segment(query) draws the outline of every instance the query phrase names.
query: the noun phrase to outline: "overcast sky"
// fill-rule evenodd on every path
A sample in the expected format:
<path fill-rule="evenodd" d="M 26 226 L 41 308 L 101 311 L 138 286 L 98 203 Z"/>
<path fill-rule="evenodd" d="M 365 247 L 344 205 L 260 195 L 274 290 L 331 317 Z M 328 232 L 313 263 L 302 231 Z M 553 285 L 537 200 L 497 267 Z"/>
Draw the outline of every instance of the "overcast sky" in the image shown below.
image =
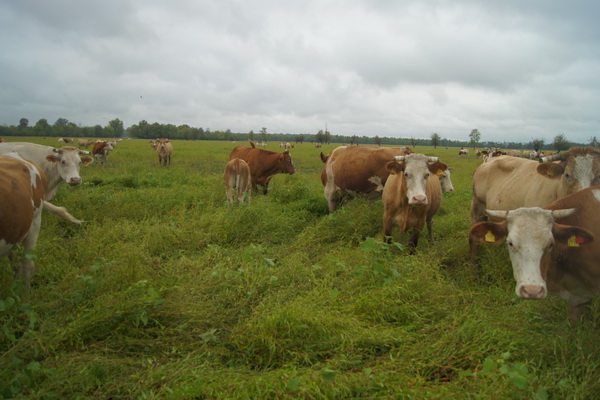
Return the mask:
<path fill-rule="evenodd" d="M 84 126 L 103 125 L 118 117 L 127 127 L 142 120 L 237 132 L 259 131 L 263 126 L 271 133 L 316 133 L 327 126 L 331 134 L 428 138 L 436 131 L 442 138 L 466 140 L 473 127 L 481 131 L 481 140 L 526 142 L 538 137 L 549 143 L 561 132 L 570 140 L 587 144 L 592 136 L 600 137 L 600 5 L 599 1 L 529 0 L 478 1 L 472 0 L 309 0 L 305 1 L 255 0 L 95 0 L 17 0 L 0 2 L 0 125 L 17 125 L 23 116 L 33 125 L 42 117 L 52 124 L 60 117 Z"/>

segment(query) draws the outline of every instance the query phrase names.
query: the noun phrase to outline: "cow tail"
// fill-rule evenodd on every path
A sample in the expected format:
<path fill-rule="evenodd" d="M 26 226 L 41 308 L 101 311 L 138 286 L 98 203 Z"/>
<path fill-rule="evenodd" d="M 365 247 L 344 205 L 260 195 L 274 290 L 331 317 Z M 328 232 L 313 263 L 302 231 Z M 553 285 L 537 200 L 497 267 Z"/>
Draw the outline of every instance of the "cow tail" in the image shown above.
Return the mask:
<path fill-rule="evenodd" d="M 51 203 L 47 202 L 49 201 L 44 201 L 43 208 L 52 213 L 60 217 L 73 223 L 80 224 L 85 221 L 77 219 L 73 216 L 63 207 L 56 206 Z"/>

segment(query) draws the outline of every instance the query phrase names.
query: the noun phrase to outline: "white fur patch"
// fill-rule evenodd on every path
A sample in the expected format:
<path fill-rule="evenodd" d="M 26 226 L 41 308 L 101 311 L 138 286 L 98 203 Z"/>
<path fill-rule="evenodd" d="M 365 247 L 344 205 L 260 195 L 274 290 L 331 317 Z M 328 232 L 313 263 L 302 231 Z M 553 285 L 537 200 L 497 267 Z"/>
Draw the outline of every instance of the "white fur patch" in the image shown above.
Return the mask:
<path fill-rule="evenodd" d="M 591 154 L 587 154 L 584 156 L 579 156 L 575 157 L 574 167 L 573 172 L 574 176 L 580 183 L 580 189 L 584 189 L 590 187 L 592 182 L 593 172 L 593 166 L 594 160 Z"/>
<path fill-rule="evenodd" d="M 599 201 L 600 203 L 600 189 L 595 189 L 593 190 L 592 191 L 592 192 L 597 201 Z"/>

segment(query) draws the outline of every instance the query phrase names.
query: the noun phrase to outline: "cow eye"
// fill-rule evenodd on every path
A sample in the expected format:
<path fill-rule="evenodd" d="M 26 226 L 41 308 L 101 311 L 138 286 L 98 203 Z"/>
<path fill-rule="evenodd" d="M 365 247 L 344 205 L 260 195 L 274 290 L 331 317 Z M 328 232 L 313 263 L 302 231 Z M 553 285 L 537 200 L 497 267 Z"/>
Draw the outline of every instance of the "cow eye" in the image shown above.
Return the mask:
<path fill-rule="evenodd" d="M 427 179 L 428 178 L 430 174 L 428 173 L 426 173 L 424 177 L 424 179 Z"/>

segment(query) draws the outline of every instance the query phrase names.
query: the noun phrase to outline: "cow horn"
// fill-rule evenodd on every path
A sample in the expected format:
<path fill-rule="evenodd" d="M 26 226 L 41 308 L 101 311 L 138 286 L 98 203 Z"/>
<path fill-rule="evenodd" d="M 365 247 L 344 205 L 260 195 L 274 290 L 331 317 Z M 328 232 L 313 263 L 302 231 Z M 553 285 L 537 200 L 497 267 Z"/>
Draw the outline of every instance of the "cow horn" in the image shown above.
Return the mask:
<path fill-rule="evenodd" d="M 428 157 L 428 162 L 437 162 L 439 161 L 439 157 Z"/>
<path fill-rule="evenodd" d="M 488 216 L 497 218 L 501 219 L 505 219 L 507 217 L 508 211 L 504 210 L 490 210 L 486 209 L 485 211 Z"/>
<path fill-rule="evenodd" d="M 571 209 L 567 209 L 553 210 L 552 213 L 554 219 L 558 219 L 566 217 L 572 215 L 577 210 L 574 208 L 569 208 Z"/>
<path fill-rule="evenodd" d="M 541 163 L 553 161 L 562 160 L 562 153 L 558 153 L 560 154 L 555 154 L 550 156 L 542 157 L 540 158 L 539 162 Z"/>
<path fill-rule="evenodd" d="M 392 158 L 396 161 L 403 161 L 405 160 L 405 156 L 395 156 Z"/>
<path fill-rule="evenodd" d="M 89 155 L 90 153 L 89 151 L 81 150 L 79 150 L 79 154 Z"/>

